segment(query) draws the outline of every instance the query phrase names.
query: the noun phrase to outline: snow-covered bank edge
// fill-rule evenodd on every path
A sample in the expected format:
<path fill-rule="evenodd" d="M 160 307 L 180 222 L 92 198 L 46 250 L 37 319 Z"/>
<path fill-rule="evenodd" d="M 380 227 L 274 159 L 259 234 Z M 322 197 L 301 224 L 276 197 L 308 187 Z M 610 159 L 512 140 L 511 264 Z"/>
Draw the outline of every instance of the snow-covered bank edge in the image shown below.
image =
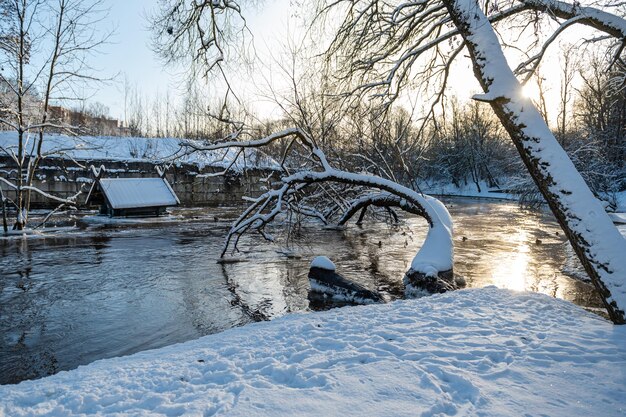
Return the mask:
<path fill-rule="evenodd" d="M 475 184 L 468 184 L 462 187 L 458 187 L 450 183 L 420 184 L 420 190 L 425 194 L 440 197 L 446 197 L 499 200 L 514 201 L 520 201 L 519 195 L 507 193 L 506 192 L 489 188 L 485 182 L 480 182 L 481 190 L 479 193 Z M 626 223 L 626 191 L 621 191 L 614 195 L 616 206 L 614 212 L 610 212 L 610 217 L 617 223 Z"/>
<path fill-rule="evenodd" d="M 548 415 L 553 416 L 624 415 L 626 388 L 626 326 L 615 326 L 568 302 L 533 293 L 518 293 L 492 288 L 465 290 L 414 300 L 338 309 L 320 313 L 290 315 L 270 322 L 258 323 L 184 343 L 120 358 L 104 360 L 40 380 L 24 382 L 16 386 L 0 386 L 0 412 L 1 416 L 101 414 L 164 415 L 336 415 L 484 415 L 489 416 Z"/>
<path fill-rule="evenodd" d="M 451 183 L 439 182 L 427 183 L 429 182 L 421 182 L 417 184 L 419 190 L 425 194 L 437 196 L 449 196 L 479 198 L 489 198 L 503 200 L 508 200 L 519 201 L 519 195 L 506 192 L 506 188 L 501 190 L 493 187 L 489 187 L 487 183 L 483 181 L 479 183 L 481 191 L 479 191 L 474 183 L 470 183 L 461 186 L 457 186 Z M 626 212 L 626 191 L 622 191 L 614 194 L 618 210 L 615 211 Z M 502 182 L 506 183 L 507 179 L 502 179 Z"/>
<path fill-rule="evenodd" d="M 77 226 L 71 226 L 49 227 L 44 227 L 36 229 L 10 230 L 6 233 L 0 228 L 0 241 L 5 240 L 37 239 L 41 239 L 49 237 L 58 236 L 68 233 L 75 232 L 79 230 Z"/>
<path fill-rule="evenodd" d="M 429 195 L 447 197 L 459 197 L 478 198 L 504 200 L 519 201 L 519 196 L 501 191 L 488 186 L 486 182 L 480 182 L 481 191 L 478 191 L 477 187 L 473 183 L 458 187 L 451 183 L 443 183 L 438 182 L 430 184 L 424 183 L 418 185 L 421 192 Z"/>
<path fill-rule="evenodd" d="M 617 224 L 626 224 L 626 209 L 625 212 L 617 213 L 609 213 L 609 216 L 614 223 Z"/>
<path fill-rule="evenodd" d="M 615 213 L 621 213 L 625 215 L 626 217 L 626 190 L 616 194 L 616 201 L 617 207 L 615 211 Z"/>

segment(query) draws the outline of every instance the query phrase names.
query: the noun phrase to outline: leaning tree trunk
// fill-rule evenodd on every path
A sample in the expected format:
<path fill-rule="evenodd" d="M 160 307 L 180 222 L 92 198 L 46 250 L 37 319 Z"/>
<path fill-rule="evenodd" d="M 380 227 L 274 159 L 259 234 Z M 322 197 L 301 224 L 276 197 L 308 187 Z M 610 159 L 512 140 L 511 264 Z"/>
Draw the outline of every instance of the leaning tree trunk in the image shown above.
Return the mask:
<path fill-rule="evenodd" d="M 435 226 L 435 230 L 431 227 L 422 246 L 412 261 L 410 269 L 406 272 L 403 281 L 405 285 L 405 296 L 410 297 L 419 297 L 425 294 L 441 293 L 457 289 L 465 285 L 463 281 L 454 276 L 453 269 L 453 247 L 452 240 L 453 224 L 451 216 L 443 203 L 433 197 L 422 195 L 424 199 L 423 205 L 416 204 L 403 197 L 387 192 L 366 195 L 353 201 L 338 222 L 339 227 L 345 225 L 357 212 L 361 212 L 357 223 L 361 222 L 368 207 L 375 206 L 388 208 L 399 207 L 404 211 L 428 219 L 431 215 L 435 214 L 441 224 Z M 429 206 L 430 215 L 426 212 L 425 203 Z"/>
<path fill-rule="evenodd" d="M 522 96 L 520 84 L 509 67 L 498 39 L 490 23 L 475 0 L 444 0 L 452 19 L 463 37 L 473 63 L 474 72 L 485 93 L 474 98 L 490 103 L 496 114 L 510 135 L 524 163 L 565 233 L 602 299 L 612 321 L 617 324 L 625 324 L 626 292 L 626 241 L 613 224 L 599 201 L 595 198 L 567 155 L 560 145 L 531 101 Z"/>

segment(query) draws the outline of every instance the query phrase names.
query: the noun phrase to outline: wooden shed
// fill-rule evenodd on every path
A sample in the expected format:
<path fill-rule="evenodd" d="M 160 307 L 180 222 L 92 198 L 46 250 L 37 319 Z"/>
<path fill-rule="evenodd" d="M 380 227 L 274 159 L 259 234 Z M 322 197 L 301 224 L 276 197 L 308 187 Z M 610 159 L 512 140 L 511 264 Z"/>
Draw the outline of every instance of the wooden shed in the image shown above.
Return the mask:
<path fill-rule="evenodd" d="M 158 178 L 96 178 L 86 199 L 86 206 L 99 205 L 101 214 L 113 217 L 138 216 L 158 216 L 165 213 L 167 207 L 178 206 L 180 201 L 166 179 Z"/>

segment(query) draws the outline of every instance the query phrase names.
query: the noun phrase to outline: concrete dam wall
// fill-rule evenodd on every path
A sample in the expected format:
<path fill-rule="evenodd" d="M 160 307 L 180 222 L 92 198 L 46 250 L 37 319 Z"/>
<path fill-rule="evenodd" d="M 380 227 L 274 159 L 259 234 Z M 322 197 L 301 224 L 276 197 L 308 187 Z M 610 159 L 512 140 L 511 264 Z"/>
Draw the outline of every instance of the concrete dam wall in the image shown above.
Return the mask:
<path fill-rule="evenodd" d="M 243 196 L 255 197 L 266 191 L 269 187 L 267 179 L 274 171 L 267 169 L 249 169 L 239 172 L 230 172 L 223 176 L 210 176 L 223 171 L 223 167 L 199 166 L 193 164 L 179 163 L 171 166 L 166 173 L 166 178 L 176 193 L 182 205 L 197 206 L 241 205 Z M 47 158 L 40 164 L 35 177 L 34 186 L 45 192 L 59 197 L 66 198 L 74 195 L 82 189 L 82 193 L 77 200 L 80 207 L 85 201 L 93 180 L 93 175 L 89 167 L 92 165 L 96 167 L 104 166 L 106 169 L 105 178 L 134 178 L 157 177 L 156 163 L 141 161 L 126 161 L 104 160 L 75 161 L 62 158 Z M 17 177 L 14 160 L 7 157 L 0 157 L 0 175 L 14 182 Z M 38 193 L 32 193 L 32 208 L 53 208 L 56 204 Z M 7 197 L 11 199 L 15 198 L 16 192 L 0 182 L 0 186 Z"/>

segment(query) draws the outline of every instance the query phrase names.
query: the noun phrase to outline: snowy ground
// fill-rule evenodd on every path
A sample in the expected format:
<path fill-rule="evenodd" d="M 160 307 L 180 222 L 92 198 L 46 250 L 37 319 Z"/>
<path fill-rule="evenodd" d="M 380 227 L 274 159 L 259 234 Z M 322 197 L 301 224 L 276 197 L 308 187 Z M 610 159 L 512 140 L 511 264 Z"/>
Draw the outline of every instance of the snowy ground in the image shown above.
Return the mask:
<path fill-rule="evenodd" d="M 270 322 L 253 324 L 177 345 L 120 358 L 105 360 L 39 380 L 0 387 L 0 416 L 97 414 L 104 415 L 285 415 L 343 415 L 580 416 L 622 416 L 626 414 L 626 326 L 614 326 L 570 303 L 532 293 L 517 293 L 491 288 L 460 291 L 416 300 L 332 310 L 324 313 L 294 314 Z"/>
<path fill-rule="evenodd" d="M 520 198 L 513 194 L 504 193 L 492 187 L 490 188 L 484 180 L 480 182 L 481 191 L 479 192 L 475 184 L 471 183 L 458 187 L 451 183 L 443 183 L 437 182 L 430 184 L 420 184 L 420 190 L 425 193 L 428 194 L 444 196 L 459 196 L 468 197 L 491 198 L 510 200 L 517 200 Z"/>

